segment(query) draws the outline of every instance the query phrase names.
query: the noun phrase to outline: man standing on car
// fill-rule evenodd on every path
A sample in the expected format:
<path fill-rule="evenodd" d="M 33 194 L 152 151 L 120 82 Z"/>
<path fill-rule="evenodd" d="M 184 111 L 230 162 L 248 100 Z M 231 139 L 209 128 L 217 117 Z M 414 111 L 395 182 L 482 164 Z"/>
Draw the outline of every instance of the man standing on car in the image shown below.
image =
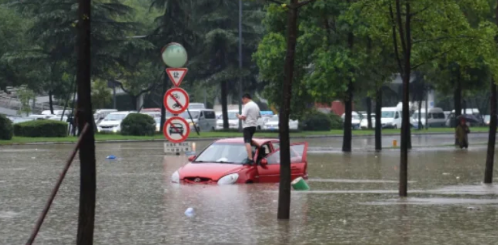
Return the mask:
<path fill-rule="evenodd" d="M 259 147 L 252 139 L 257 127 L 257 121 L 260 116 L 260 110 L 257 104 L 253 102 L 249 94 L 244 94 L 242 97 L 243 108 L 242 109 L 242 115 L 237 114 L 237 117 L 242 121 L 244 142 L 246 147 L 247 155 L 248 155 L 247 164 L 251 164 L 254 162 L 253 157 L 251 144 L 252 145 Z"/>

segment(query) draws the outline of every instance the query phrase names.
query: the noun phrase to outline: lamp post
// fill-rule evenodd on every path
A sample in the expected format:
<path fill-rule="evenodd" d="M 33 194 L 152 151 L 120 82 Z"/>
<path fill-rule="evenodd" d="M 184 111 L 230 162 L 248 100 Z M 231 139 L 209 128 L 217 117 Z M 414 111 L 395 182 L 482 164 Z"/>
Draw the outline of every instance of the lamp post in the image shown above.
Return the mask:
<path fill-rule="evenodd" d="M 242 73 L 241 75 L 242 69 L 242 42 L 242 0 L 239 0 L 239 80 L 238 84 L 239 88 L 239 96 L 238 100 L 239 106 L 239 114 L 242 114 L 242 105 L 241 101 L 242 95 Z M 242 131 L 242 122 L 243 121 L 239 120 L 239 131 Z"/>

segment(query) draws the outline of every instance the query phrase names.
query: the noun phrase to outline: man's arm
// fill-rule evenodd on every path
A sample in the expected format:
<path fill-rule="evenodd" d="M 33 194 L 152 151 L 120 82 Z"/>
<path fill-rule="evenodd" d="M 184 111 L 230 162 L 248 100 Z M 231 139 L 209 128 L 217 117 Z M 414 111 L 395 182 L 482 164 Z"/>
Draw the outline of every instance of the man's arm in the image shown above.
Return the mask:
<path fill-rule="evenodd" d="M 241 120 L 245 120 L 247 116 L 247 112 L 248 113 L 246 108 L 244 108 L 246 107 L 242 108 L 242 115 L 237 114 L 236 116 Z"/>

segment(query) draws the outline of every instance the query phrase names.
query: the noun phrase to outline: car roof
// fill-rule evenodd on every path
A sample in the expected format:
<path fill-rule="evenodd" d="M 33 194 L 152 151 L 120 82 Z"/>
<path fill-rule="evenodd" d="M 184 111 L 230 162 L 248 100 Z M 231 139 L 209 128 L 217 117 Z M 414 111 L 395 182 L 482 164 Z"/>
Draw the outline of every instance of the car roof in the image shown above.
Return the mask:
<path fill-rule="evenodd" d="M 220 139 L 214 142 L 219 143 L 244 143 L 244 139 L 241 137 L 239 138 L 230 138 Z M 279 142 L 279 140 L 277 139 L 271 139 L 257 138 L 252 139 L 258 144 L 262 144 L 266 142 L 272 141 L 273 142 Z"/>

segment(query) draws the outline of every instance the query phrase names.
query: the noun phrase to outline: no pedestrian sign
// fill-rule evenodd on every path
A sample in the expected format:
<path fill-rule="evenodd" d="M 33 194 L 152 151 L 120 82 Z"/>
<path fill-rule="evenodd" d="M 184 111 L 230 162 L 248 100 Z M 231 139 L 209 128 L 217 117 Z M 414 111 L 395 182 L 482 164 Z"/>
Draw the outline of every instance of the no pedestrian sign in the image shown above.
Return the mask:
<path fill-rule="evenodd" d="M 169 77 L 172 82 L 176 87 L 180 86 L 180 85 L 188 71 L 188 69 L 186 68 L 167 68 L 166 71 Z"/>
<path fill-rule="evenodd" d="M 163 101 L 165 107 L 167 111 L 171 112 L 173 114 L 180 114 L 186 110 L 188 110 L 187 109 L 189 105 L 189 97 L 186 91 L 180 88 L 172 88 L 167 91 L 164 96 Z"/>
<path fill-rule="evenodd" d="M 173 143 L 180 143 L 186 140 L 188 137 L 190 133 L 190 127 L 188 123 L 184 118 L 175 116 L 170 118 L 165 122 L 165 123 L 163 127 L 163 133 L 167 140 Z"/>

